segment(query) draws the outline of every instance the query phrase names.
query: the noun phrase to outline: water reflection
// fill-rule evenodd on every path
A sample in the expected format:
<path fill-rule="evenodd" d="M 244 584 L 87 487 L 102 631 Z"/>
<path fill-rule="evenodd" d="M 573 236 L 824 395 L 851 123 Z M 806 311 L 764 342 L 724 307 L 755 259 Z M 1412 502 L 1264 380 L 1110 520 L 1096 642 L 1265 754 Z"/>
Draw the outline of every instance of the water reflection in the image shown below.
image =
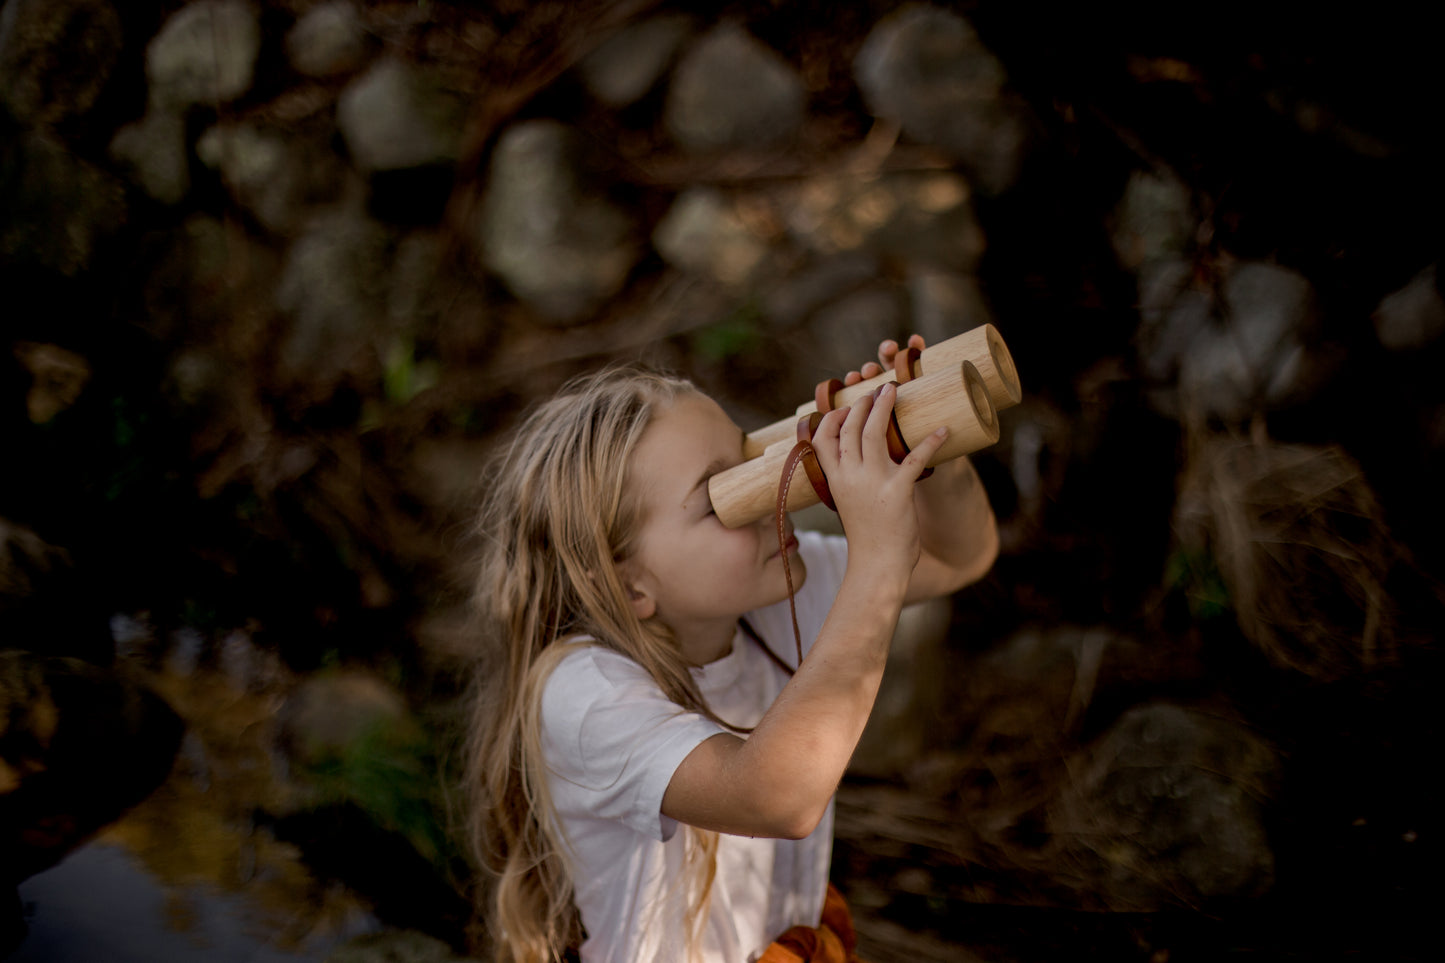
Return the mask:
<path fill-rule="evenodd" d="M 276 751 L 276 713 L 297 681 L 277 671 L 238 675 L 227 660 L 178 657 L 187 647 L 174 644 L 154 671 L 138 659 L 130 659 L 130 674 L 143 678 L 185 721 L 186 731 L 167 779 L 138 805 L 55 866 L 22 882 L 18 891 L 30 932 L 6 962 L 87 963 L 94 961 L 321 961 L 348 938 L 382 929 L 368 902 L 352 890 L 311 869 L 300 847 L 278 838 L 267 827 L 269 818 L 295 810 L 298 791 Z"/>
<path fill-rule="evenodd" d="M 8 959 L 12 963 L 87 963 L 104 960 L 113 963 L 191 963 L 289 963 L 324 960 L 337 941 L 373 928 L 371 919 L 354 907 L 341 928 L 328 926 L 318 933 L 301 919 L 284 920 L 245 891 L 228 892 L 204 881 L 180 887 L 159 883 L 127 848 L 112 839 L 103 838 L 75 852 L 54 867 L 27 880 L 18 888 L 31 933 Z M 276 942 L 298 928 L 312 930 L 289 946 Z"/>

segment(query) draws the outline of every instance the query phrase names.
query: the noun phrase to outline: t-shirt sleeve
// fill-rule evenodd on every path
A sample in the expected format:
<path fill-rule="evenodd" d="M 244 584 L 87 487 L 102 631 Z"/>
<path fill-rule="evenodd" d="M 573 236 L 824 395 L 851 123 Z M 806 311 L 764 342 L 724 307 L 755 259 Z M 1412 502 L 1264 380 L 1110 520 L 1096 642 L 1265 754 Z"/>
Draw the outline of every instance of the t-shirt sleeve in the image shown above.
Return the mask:
<path fill-rule="evenodd" d="M 667 840 L 676 831 L 676 822 L 661 814 L 662 797 L 678 765 L 702 741 L 726 730 L 705 716 L 686 710 L 669 700 L 641 667 L 620 654 L 599 646 L 584 648 L 563 658 L 544 686 L 541 708 L 542 749 L 553 799 L 559 814 L 619 821 L 650 839 Z"/>

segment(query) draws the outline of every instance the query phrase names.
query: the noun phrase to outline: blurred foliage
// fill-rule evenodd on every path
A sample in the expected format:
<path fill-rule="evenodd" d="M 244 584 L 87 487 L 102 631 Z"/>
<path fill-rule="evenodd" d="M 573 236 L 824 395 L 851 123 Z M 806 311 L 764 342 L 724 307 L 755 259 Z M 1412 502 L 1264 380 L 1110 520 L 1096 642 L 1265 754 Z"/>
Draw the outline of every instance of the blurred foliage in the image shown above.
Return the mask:
<path fill-rule="evenodd" d="M 694 332 L 690 340 L 696 357 L 705 363 L 716 363 L 730 360 L 757 350 L 765 341 L 765 320 L 759 307 L 755 302 L 750 301 L 738 307 L 729 317 Z"/>
<path fill-rule="evenodd" d="M 1170 591 L 1182 593 L 1191 615 L 1201 623 L 1230 613 L 1230 597 L 1219 568 L 1211 554 L 1180 548 L 1170 554 L 1165 563 L 1165 585 Z"/>
<path fill-rule="evenodd" d="M 445 830 L 436 755 L 425 733 L 417 726 L 379 720 L 338 752 L 326 753 L 304 767 L 302 773 L 313 788 L 315 805 L 322 806 L 352 803 L 368 815 L 379 827 L 403 835 L 427 861 L 445 871 L 452 844 Z"/>

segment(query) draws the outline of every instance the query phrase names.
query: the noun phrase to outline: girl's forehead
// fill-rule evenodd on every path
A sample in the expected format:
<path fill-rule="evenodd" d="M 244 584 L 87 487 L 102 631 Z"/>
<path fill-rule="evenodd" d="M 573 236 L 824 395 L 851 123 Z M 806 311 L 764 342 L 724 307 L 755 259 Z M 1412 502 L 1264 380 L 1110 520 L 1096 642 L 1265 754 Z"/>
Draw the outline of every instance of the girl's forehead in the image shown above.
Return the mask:
<path fill-rule="evenodd" d="M 632 453 L 629 468 L 629 482 L 645 498 L 685 499 L 707 476 L 740 460 L 743 432 L 714 400 L 699 393 L 687 393 L 658 405 Z"/>

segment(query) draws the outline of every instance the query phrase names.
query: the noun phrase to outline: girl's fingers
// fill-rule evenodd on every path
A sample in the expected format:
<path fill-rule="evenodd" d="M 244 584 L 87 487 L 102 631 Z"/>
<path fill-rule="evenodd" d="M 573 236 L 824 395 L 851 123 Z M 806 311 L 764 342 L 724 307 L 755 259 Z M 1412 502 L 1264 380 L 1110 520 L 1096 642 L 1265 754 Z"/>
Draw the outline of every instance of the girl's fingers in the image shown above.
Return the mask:
<path fill-rule="evenodd" d="M 913 446 L 901 464 L 904 469 L 912 473 L 916 479 L 927 468 L 929 463 L 947 438 L 947 431 L 946 427 L 940 427 Z"/>
<path fill-rule="evenodd" d="M 885 437 L 889 426 L 896 397 L 896 386 L 890 382 L 880 387 L 869 413 L 868 419 L 863 429 L 870 445 L 883 445 L 883 449 L 886 453 L 886 444 Z"/>
<path fill-rule="evenodd" d="M 860 399 L 848 408 L 839 432 L 839 457 L 861 457 L 863 450 L 862 436 L 864 427 L 874 406 L 871 394 Z"/>
<path fill-rule="evenodd" d="M 869 362 L 864 364 L 860 370 L 851 371 L 845 374 L 843 380 L 844 386 L 850 386 L 865 380 L 873 378 L 883 373 L 884 368 L 875 362 Z"/>
<path fill-rule="evenodd" d="M 893 364 L 893 359 L 896 355 L 899 349 L 898 344 L 892 339 L 888 339 L 883 341 L 879 344 L 877 352 L 879 361 L 880 371 L 891 368 Z"/>

